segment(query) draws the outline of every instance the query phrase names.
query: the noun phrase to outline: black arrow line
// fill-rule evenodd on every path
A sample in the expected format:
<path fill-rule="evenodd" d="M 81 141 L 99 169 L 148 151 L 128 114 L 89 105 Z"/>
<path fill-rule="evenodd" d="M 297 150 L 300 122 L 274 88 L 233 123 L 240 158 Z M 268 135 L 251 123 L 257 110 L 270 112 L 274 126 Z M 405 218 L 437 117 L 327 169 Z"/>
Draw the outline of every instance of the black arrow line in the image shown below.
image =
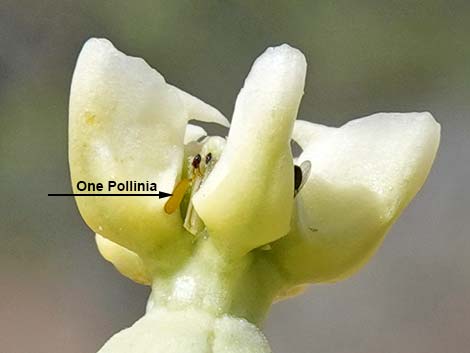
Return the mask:
<path fill-rule="evenodd" d="M 155 193 L 142 193 L 138 194 L 134 193 L 133 194 L 125 193 L 110 194 L 90 193 L 49 193 L 48 196 L 152 196 L 156 196 L 160 199 L 165 198 L 172 196 L 172 194 L 160 191 L 161 192 Z"/>

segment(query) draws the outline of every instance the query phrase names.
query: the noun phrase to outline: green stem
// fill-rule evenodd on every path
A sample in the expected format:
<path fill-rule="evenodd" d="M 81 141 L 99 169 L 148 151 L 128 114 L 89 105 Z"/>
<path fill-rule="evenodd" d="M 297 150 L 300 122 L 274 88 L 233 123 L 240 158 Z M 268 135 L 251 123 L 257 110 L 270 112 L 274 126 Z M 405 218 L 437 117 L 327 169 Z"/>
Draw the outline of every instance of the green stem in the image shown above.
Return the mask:
<path fill-rule="evenodd" d="M 245 319 L 258 326 L 262 323 L 272 302 L 282 285 L 282 280 L 272 264 L 266 261 L 261 251 L 255 251 L 236 259 L 230 259 L 215 247 L 209 237 L 200 237 L 196 249 L 185 265 L 178 272 L 167 275 L 157 275 L 154 279 L 148 305 L 148 311 L 160 308 L 179 310 L 190 308 L 202 310 L 215 317 L 219 317 L 225 314 Z"/>

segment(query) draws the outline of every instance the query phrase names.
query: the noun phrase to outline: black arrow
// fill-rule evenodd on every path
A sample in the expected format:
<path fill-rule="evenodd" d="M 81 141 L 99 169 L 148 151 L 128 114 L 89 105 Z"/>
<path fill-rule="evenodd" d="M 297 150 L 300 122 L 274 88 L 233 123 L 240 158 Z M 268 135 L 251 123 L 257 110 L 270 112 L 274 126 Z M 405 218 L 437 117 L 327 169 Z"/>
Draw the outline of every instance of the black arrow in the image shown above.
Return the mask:
<path fill-rule="evenodd" d="M 167 193 L 162 191 L 160 191 L 158 195 L 159 199 L 166 198 L 172 196 L 172 194 L 171 193 Z"/>
<path fill-rule="evenodd" d="M 94 193 L 49 193 L 48 196 L 155 196 L 153 197 L 158 196 L 159 199 L 166 198 L 172 196 L 172 194 L 161 191 L 157 192 L 159 193 L 142 193 L 138 194 L 134 193 L 133 194 L 123 193 L 110 194 Z"/>

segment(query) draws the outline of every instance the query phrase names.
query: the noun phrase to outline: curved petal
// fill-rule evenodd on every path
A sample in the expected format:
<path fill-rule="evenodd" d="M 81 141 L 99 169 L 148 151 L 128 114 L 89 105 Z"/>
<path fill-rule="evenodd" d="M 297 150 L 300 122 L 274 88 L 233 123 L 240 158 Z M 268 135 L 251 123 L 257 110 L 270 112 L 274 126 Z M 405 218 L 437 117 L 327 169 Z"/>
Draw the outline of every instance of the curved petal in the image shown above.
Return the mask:
<path fill-rule="evenodd" d="M 211 236 L 220 247 L 225 247 L 235 254 L 242 254 L 287 234 L 293 202 L 293 162 L 289 143 L 294 122 L 303 92 L 306 70 L 306 62 L 302 52 L 286 45 L 274 48 L 270 48 L 256 60 L 237 99 L 227 143 L 220 159 L 207 179 L 193 199 L 193 204 L 197 212 L 204 222 Z"/>
<path fill-rule="evenodd" d="M 172 86 L 176 91 L 184 104 L 186 109 L 188 113 L 188 119 L 192 119 L 200 121 L 212 123 L 216 123 L 226 127 L 230 127 L 230 123 L 224 115 L 219 111 L 215 108 L 207 104 L 201 100 L 178 88 Z"/>
<path fill-rule="evenodd" d="M 77 192 L 76 183 L 81 180 L 96 183 L 101 182 L 106 189 L 109 180 L 119 181 L 156 182 L 159 189 L 170 193 L 181 172 L 183 153 L 183 139 L 188 118 L 187 113 L 175 88 L 167 85 L 163 77 L 142 59 L 128 56 L 120 52 L 106 39 L 90 39 L 84 46 L 78 59 L 71 86 L 69 121 L 69 160 L 74 191 Z M 76 197 L 79 209 L 86 223 L 96 232 L 127 248 L 140 254 L 144 251 L 151 251 L 160 243 L 170 238 L 178 227 L 182 228 L 180 214 L 167 215 L 163 210 L 165 199 L 160 200 L 156 197 L 97 197 Z"/>
<path fill-rule="evenodd" d="M 195 125 L 189 124 L 186 127 L 186 129 L 184 137 L 184 144 L 187 144 L 194 141 L 197 141 L 199 138 L 207 136 L 207 134 L 205 130 L 201 127 Z"/>
<path fill-rule="evenodd" d="M 302 120 L 296 120 L 294 124 L 294 128 L 292 138 L 303 150 L 306 150 L 315 138 L 320 137 L 322 133 L 331 128 L 326 126 Z"/>
<path fill-rule="evenodd" d="M 152 280 L 150 274 L 148 273 L 143 261 L 137 254 L 105 238 L 98 234 L 96 234 L 95 239 L 99 252 L 107 261 L 111 262 L 120 273 L 125 276 L 138 283 L 146 285 L 151 285 Z"/>
<path fill-rule="evenodd" d="M 429 113 L 380 113 L 365 118 L 354 120 L 339 128 L 331 128 L 300 121 L 294 130 L 294 137 L 304 149 L 299 161 L 309 160 L 313 166 L 308 180 L 296 199 L 297 205 L 293 220 L 293 229 L 288 236 L 273 244 L 272 254 L 293 283 L 320 282 L 336 281 L 346 277 L 356 271 L 371 257 L 382 241 L 388 229 L 422 186 L 428 174 L 438 149 L 440 134 L 440 126 Z"/>

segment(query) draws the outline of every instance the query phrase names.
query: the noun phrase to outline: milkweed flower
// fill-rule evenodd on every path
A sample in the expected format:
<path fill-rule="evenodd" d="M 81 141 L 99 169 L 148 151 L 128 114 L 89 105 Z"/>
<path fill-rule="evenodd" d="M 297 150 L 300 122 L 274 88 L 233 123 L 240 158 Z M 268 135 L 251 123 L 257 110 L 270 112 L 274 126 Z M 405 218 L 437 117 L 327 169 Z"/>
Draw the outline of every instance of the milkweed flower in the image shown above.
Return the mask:
<path fill-rule="evenodd" d="M 84 46 L 78 59 L 71 86 L 69 134 L 69 157 L 73 188 L 81 180 L 106 183 L 110 180 L 137 180 L 157 183 L 159 190 L 174 193 L 169 199 L 142 196 L 126 197 L 77 197 L 76 202 L 85 221 L 96 234 L 96 242 L 100 253 L 127 277 L 152 288 L 145 315 L 132 326 L 116 334 L 101 348 L 100 353 L 200 353 L 270 352 L 269 345 L 259 328 L 272 302 L 299 293 L 306 284 L 338 281 L 353 274 L 371 257 L 396 219 L 422 186 L 432 165 L 439 144 L 440 127 L 430 113 L 380 113 L 354 120 L 338 128 L 328 127 L 296 119 L 303 92 L 306 73 L 306 59 L 300 51 L 287 45 L 267 49 L 255 62 L 237 98 L 228 137 L 208 136 L 203 129 L 187 122 L 196 120 L 229 126 L 228 120 L 216 109 L 170 84 L 143 60 L 122 54 L 106 39 L 90 39 Z M 290 148 L 291 139 L 300 145 L 302 153 L 294 159 Z"/>

